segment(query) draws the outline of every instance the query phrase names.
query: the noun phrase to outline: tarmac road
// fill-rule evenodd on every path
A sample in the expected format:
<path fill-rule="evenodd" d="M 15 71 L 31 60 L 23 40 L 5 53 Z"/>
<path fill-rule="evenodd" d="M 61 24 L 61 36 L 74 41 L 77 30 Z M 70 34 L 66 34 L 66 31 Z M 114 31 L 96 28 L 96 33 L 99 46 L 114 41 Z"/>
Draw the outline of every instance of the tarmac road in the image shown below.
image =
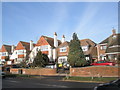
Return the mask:
<path fill-rule="evenodd" d="M 8 77 L 2 80 L 2 86 L 3 90 L 5 89 L 3 88 L 27 88 L 25 89 L 30 88 L 83 88 L 83 89 L 85 88 L 90 90 L 94 90 L 92 89 L 99 84 L 101 83 L 96 83 L 84 82 L 80 82 L 66 81 L 62 81 L 62 78 L 64 77 L 60 76 L 46 76 L 42 78 L 38 77 L 40 78 L 27 78 L 23 77 L 25 78 L 20 77 L 18 78 L 19 77 L 15 78 L 8 78 Z"/>

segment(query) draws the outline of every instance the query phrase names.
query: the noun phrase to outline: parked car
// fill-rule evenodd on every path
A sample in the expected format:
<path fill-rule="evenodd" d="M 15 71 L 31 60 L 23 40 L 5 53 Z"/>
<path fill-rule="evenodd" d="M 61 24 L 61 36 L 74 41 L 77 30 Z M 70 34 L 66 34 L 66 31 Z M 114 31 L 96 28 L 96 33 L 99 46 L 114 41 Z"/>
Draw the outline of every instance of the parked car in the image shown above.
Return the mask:
<path fill-rule="evenodd" d="M 115 63 L 114 62 L 110 62 L 102 60 L 94 63 L 89 64 L 92 65 L 102 65 L 111 66 L 115 66 Z"/>
<path fill-rule="evenodd" d="M 94 90 L 120 90 L 120 77 L 119 79 L 112 81 L 108 83 L 102 84 L 97 85 L 99 86 L 94 87 Z"/>
<path fill-rule="evenodd" d="M 55 65 L 46 65 L 45 68 L 55 68 Z"/>

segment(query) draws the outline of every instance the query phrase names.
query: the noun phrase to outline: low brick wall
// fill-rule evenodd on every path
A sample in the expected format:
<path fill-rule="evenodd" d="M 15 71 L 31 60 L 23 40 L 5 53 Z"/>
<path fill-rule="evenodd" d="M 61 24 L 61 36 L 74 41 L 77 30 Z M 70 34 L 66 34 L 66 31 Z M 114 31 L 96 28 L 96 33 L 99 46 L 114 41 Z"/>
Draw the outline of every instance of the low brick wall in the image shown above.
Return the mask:
<path fill-rule="evenodd" d="M 22 69 L 22 73 L 24 74 L 33 75 L 56 75 L 57 73 L 56 74 L 56 69 L 42 68 L 37 68 L 39 69 L 35 68 L 37 69 Z"/>
<path fill-rule="evenodd" d="M 75 68 L 70 68 L 70 76 L 76 76 L 89 77 L 93 76 L 94 77 L 119 77 L 119 72 L 118 71 L 120 70 L 120 66 L 119 68 L 114 66 L 89 66 L 91 67 L 87 67 Z"/>
<path fill-rule="evenodd" d="M 10 73 L 15 74 L 20 74 L 20 70 L 22 69 L 18 68 L 20 69 L 16 68 L 11 68 L 10 71 Z"/>

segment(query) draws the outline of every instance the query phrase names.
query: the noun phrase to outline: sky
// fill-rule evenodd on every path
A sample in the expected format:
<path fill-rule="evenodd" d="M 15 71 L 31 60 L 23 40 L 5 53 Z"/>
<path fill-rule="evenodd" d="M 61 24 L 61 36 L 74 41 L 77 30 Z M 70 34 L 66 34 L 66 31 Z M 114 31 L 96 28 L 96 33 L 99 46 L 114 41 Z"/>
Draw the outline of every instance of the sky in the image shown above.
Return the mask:
<path fill-rule="evenodd" d="M 65 36 L 66 41 L 70 41 L 74 32 L 78 34 L 77 35 L 80 40 L 83 39 L 88 39 L 88 38 L 92 40 L 96 43 L 100 43 L 101 41 L 105 39 L 112 34 L 112 31 L 113 27 L 115 28 L 118 33 L 118 3 L 116 2 L 3 2 L 2 5 L 2 42 L 0 46 L 3 44 L 12 45 L 17 45 L 19 41 L 23 41 L 28 42 L 31 40 L 36 44 L 42 34 L 49 37 L 53 37 L 54 32 L 56 32 L 58 37 L 56 37 L 60 40 L 62 39 L 62 35 L 66 35 Z"/>

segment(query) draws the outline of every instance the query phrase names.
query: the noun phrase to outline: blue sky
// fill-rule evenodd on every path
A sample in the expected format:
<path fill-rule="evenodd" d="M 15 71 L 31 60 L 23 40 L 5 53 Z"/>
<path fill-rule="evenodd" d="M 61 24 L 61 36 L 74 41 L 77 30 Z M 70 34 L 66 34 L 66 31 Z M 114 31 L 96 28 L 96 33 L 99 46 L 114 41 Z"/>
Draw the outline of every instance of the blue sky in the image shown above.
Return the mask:
<path fill-rule="evenodd" d="M 57 31 L 58 36 L 58 40 L 59 38 L 61 40 L 63 33 L 65 36 L 67 41 L 71 40 L 72 36 L 72 35 L 75 31 L 80 39 L 84 39 L 88 38 L 92 40 L 97 43 L 101 42 L 103 40 L 112 34 L 112 27 L 114 27 L 117 31 L 118 29 L 118 3 L 116 2 L 62 2 L 15 2 L 3 2 L 2 5 L 2 44 L 15 45 L 20 41 L 24 41 L 28 42 L 33 39 L 34 43 L 36 43 L 42 34 L 43 35 L 53 37 L 53 33 Z"/>

